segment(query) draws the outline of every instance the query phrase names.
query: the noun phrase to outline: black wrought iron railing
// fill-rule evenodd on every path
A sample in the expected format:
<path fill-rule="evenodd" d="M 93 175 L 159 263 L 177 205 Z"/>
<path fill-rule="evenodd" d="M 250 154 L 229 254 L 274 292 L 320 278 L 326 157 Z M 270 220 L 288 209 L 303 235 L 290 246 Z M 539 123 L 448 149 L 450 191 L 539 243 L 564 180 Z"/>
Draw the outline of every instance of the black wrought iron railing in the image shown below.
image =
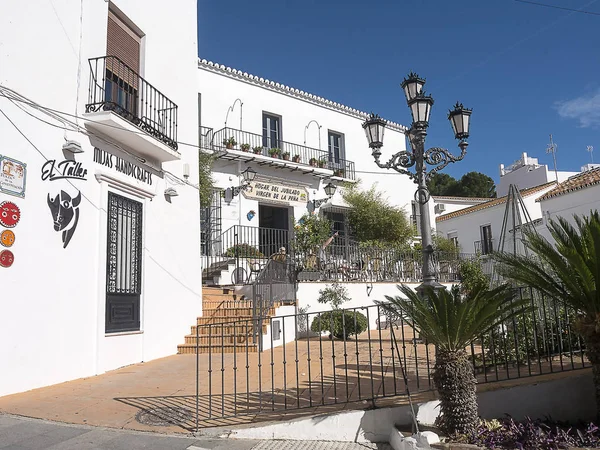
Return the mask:
<path fill-rule="evenodd" d="M 418 251 L 404 251 L 400 249 L 365 246 L 351 240 L 338 238 L 324 249 L 318 247 L 306 249 L 296 241 L 289 230 L 235 225 L 219 235 L 219 238 L 205 245 L 206 252 L 203 256 L 203 275 L 206 279 L 217 276 L 229 269 L 235 271 L 230 277 L 220 281 L 225 284 L 235 284 L 252 283 L 258 276 L 269 260 L 284 253 L 287 260 L 293 261 L 298 281 L 345 281 L 368 282 L 418 282 L 422 280 L 422 253 Z M 461 261 L 477 257 L 475 253 L 443 252 L 434 252 L 434 264 L 437 282 L 454 283 L 460 281 L 459 272 Z M 494 262 L 490 258 L 480 258 L 484 273 L 491 275 Z"/>
<path fill-rule="evenodd" d="M 113 111 L 125 119 L 175 150 L 178 148 L 177 139 L 177 105 L 118 58 L 113 55 L 89 59 L 90 71 L 89 96 L 86 106 L 86 113 L 101 111 Z"/>
<path fill-rule="evenodd" d="M 196 390 L 195 394 L 160 397 L 153 396 L 120 398 L 116 400 L 144 410 L 150 410 L 167 423 L 176 424 L 190 432 L 200 428 L 238 424 L 247 421 L 272 420 L 289 412 L 297 416 L 305 408 L 308 414 L 314 414 L 314 408 L 326 406 L 328 411 L 380 407 L 405 403 L 407 393 L 414 394 L 435 389 L 432 373 L 436 362 L 436 347 L 424 338 L 415 324 L 401 313 L 390 313 L 382 305 L 366 305 L 361 307 L 328 311 L 300 307 L 297 314 L 276 314 L 272 308 L 265 308 L 263 317 L 215 318 L 210 323 L 195 325 L 190 340 L 196 346 Z M 532 308 L 524 315 L 508 318 L 478 337 L 467 349 L 478 384 L 532 377 L 532 383 L 537 376 L 577 370 L 590 367 L 583 341 L 573 328 L 576 314 L 559 300 L 548 298 L 529 288 L 517 290 L 517 298 L 528 299 Z"/>
<path fill-rule="evenodd" d="M 231 128 L 224 128 L 214 132 L 212 142 L 213 148 L 218 148 L 234 150 L 285 160 L 299 164 L 326 169 L 333 171 L 333 175 L 352 180 L 356 179 L 354 162 L 332 156 L 329 152 L 281 140 L 274 142 L 261 135 Z"/>

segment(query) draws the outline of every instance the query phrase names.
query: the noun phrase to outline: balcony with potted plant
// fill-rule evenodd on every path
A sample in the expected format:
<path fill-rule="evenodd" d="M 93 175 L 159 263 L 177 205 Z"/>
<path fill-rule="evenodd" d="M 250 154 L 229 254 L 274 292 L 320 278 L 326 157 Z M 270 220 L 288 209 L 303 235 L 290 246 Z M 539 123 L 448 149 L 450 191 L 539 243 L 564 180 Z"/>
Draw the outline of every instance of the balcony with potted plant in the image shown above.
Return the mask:
<path fill-rule="evenodd" d="M 280 168 L 284 168 L 297 173 L 302 173 L 322 179 L 335 177 L 334 170 L 343 169 L 337 174 L 345 181 L 355 181 L 355 175 L 354 162 L 341 159 L 334 164 L 329 161 L 329 155 L 327 151 L 280 140 L 275 141 L 262 135 L 231 128 L 224 128 L 213 133 L 211 147 L 217 157 L 229 160 L 239 160 L 249 162 L 254 161 L 263 166 L 276 166 Z"/>
<path fill-rule="evenodd" d="M 269 151 L 269 155 L 273 158 L 279 159 L 281 154 L 281 150 L 282 149 L 274 147 L 276 148 L 270 148 Z"/>

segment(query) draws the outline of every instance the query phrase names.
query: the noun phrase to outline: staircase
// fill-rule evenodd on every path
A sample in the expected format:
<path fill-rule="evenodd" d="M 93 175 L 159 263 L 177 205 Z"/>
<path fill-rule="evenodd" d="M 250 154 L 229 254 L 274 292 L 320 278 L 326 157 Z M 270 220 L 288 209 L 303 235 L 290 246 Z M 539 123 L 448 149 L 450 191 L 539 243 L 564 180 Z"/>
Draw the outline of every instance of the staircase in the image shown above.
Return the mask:
<path fill-rule="evenodd" d="M 259 341 L 267 332 L 267 326 L 270 317 L 275 315 L 275 308 L 279 306 L 278 304 L 266 311 L 262 323 L 262 328 L 258 336 L 253 332 L 257 321 L 253 321 L 252 308 L 252 302 L 247 300 L 240 300 L 232 289 L 227 288 L 205 287 L 203 289 L 203 316 L 196 319 L 196 324 L 191 327 L 191 333 L 185 336 L 185 343 L 178 346 L 178 354 L 195 354 L 197 350 L 201 353 L 228 353 L 259 352 Z"/>

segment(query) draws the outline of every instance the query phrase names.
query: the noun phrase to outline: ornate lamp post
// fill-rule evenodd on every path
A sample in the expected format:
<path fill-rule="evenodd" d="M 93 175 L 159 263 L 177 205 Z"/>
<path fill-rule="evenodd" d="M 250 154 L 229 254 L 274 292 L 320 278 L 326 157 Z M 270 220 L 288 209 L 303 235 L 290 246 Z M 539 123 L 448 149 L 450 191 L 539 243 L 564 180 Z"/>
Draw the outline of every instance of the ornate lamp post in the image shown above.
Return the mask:
<path fill-rule="evenodd" d="M 392 169 L 402 174 L 408 175 L 418 186 L 414 197 L 419 206 L 421 218 L 421 229 L 423 256 L 422 283 L 417 289 L 422 290 L 425 286 L 442 287 L 436 280 L 433 253 L 431 227 L 428 203 L 430 196 L 427 184 L 433 174 L 445 168 L 448 164 L 462 160 L 466 154 L 468 144 L 470 117 L 473 109 L 465 109 L 462 104 L 457 103 L 447 116 L 450 121 L 461 152 L 459 156 L 454 156 L 446 149 L 435 147 L 425 150 L 425 143 L 431 108 L 434 102 L 433 98 L 422 90 L 426 80 L 411 72 L 403 81 L 401 85 L 404 91 L 408 105 L 411 111 L 413 121 L 408 135 L 411 151 L 402 151 L 395 154 L 386 162 L 382 163 L 380 159 L 386 122 L 374 113 L 361 125 L 365 131 L 369 146 L 376 164 L 381 168 Z M 414 171 L 408 170 L 414 166 Z M 428 171 L 427 165 L 431 166 Z"/>

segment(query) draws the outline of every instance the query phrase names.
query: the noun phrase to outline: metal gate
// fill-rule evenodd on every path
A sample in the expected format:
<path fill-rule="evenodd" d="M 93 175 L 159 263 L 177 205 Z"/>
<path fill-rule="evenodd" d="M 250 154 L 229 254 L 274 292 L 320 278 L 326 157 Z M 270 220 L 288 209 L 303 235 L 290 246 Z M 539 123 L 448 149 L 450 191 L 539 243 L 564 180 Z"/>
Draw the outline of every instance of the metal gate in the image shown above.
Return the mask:
<path fill-rule="evenodd" d="M 142 226 L 143 206 L 140 202 L 109 192 L 108 199 L 106 293 L 106 306 L 105 329 L 107 333 L 112 332 L 135 331 L 140 330 L 140 309 L 142 258 Z"/>

